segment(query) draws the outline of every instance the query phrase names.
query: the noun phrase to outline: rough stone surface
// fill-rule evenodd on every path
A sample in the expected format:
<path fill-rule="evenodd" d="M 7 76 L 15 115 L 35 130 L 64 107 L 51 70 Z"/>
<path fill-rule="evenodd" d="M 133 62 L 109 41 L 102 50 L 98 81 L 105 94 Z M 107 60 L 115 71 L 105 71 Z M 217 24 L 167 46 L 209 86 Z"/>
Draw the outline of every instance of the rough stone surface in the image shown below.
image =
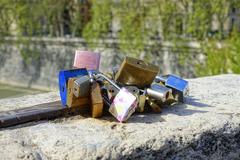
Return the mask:
<path fill-rule="evenodd" d="M 106 116 L 100 119 L 96 119 L 80 116 L 81 115 L 68 118 L 62 118 L 51 121 L 46 121 L 36 122 L 4 129 L 0 130 L 0 151 L 1 159 L 35 159 L 39 160 L 52 159 L 176 159 L 240 159 L 240 75 L 219 75 L 219 76 L 190 79 L 190 94 L 185 104 L 177 105 L 164 108 L 162 114 L 136 114 L 131 117 L 127 123 L 117 123 L 115 119 L 110 116 Z M 0 100 L 0 110 L 4 110 L 25 107 L 41 103 L 59 100 L 58 94 L 54 92 L 50 93 L 23 97 L 12 99 L 6 99 Z"/>

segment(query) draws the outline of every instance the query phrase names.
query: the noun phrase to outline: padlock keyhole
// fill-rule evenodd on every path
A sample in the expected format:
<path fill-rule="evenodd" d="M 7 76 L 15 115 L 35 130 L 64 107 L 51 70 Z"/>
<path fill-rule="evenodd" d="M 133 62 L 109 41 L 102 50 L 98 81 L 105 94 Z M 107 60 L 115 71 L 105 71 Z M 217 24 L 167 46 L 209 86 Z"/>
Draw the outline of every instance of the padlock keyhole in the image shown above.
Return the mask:
<path fill-rule="evenodd" d="M 137 64 L 140 65 L 143 63 L 141 61 L 137 61 Z"/>

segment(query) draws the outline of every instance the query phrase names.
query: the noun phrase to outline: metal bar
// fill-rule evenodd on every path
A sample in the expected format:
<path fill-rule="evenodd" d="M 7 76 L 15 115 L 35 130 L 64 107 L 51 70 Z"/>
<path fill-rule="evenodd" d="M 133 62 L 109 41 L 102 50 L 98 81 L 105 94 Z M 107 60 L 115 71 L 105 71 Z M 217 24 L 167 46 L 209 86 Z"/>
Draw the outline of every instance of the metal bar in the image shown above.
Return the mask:
<path fill-rule="evenodd" d="M 97 73 L 96 75 L 97 77 L 101 77 L 108 81 L 109 83 L 113 85 L 116 89 L 120 90 L 121 88 L 117 85 L 110 79 L 108 77 L 101 73 Z"/>
<path fill-rule="evenodd" d="M 52 119 L 63 116 L 76 115 L 82 113 L 87 113 L 87 111 L 89 111 L 90 106 L 83 106 L 80 108 L 67 108 L 62 106 L 60 101 L 56 101 L 56 102 L 47 103 L 34 106 L 15 110 L 0 112 L 0 128 L 8 127 L 28 122 L 42 120 L 48 119 L 46 120 Z"/>

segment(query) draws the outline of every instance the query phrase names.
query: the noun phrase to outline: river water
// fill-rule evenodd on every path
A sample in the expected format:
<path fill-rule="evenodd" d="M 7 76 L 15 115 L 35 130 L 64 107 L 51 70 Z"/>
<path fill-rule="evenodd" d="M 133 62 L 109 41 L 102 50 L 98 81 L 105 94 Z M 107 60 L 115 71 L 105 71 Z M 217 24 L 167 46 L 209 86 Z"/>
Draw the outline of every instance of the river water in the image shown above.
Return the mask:
<path fill-rule="evenodd" d="M 22 87 L 15 86 L 4 84 L 0 84 L 0 99 L 5 98 L 13 98 L 22 96 L 27 95 L 34 94 L 43 93 L 47 91 L 33 89 Z"/>

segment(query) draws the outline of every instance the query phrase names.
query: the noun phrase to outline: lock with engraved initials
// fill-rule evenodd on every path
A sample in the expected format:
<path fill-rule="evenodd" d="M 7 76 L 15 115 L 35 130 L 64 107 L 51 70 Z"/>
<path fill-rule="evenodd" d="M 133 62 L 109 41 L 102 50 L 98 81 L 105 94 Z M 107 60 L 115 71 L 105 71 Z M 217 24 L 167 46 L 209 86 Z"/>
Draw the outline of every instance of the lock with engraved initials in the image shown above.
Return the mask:
<path fill-rule="evenodd" d="M 125 121 L 134 113 L 137 106 L 137 97 L 130 92 L 125 88 L 124 87 L 120 88 L 117 84 L 104 75 L 100 73 L 99 73 L 95 75 L 98 79 L 100 77 L 105 79 L 106 80 L 118 90 L 118 92 L 114 99 L 113 99 L 109 109 L 109 111 L 118 121 L 123 122 Z"/>

